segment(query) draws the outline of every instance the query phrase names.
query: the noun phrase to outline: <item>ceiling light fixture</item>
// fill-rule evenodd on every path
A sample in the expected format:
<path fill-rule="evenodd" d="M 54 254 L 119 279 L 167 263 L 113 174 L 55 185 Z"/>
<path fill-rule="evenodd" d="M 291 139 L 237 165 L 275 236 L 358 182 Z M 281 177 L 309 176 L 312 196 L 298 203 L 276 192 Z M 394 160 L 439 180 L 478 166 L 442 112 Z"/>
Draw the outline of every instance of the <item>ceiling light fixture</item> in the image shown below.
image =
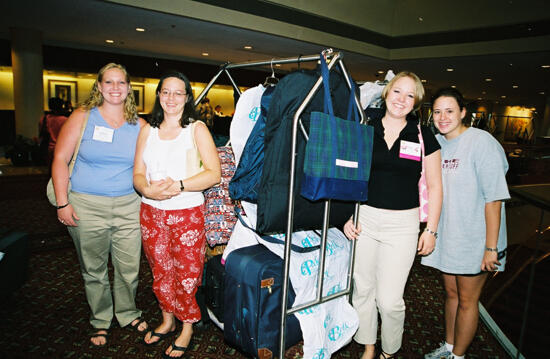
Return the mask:
<path fill-rule="evenodd" d="M 110 44 L 114 43 L 114 40 L 108 39 L 105 40 L 106 43 L 110 43 Z"/>
<path fill-rule="evenodd" d="M 451 85 L 451 88 L 456 88 L 456 85 Z"/>
<path fill-rule="evenodd" d="M 384 74 L 384 71 L 382 70 L 378 70 L 377 73 L 380 74 Z"/>
<path fill-rule="evenodd" d="M 501 98 L 505 99 L 507 97 L 504 95 L 502 95 Z"/>
<path fill-rule="evenodd" d="M 485 96 L 486 92 L 487 91 L 482 91 L 482 95 L 483 93 Z"/>
<path fill-rule="evenodd" d="M 455 70 L 452 68 L 447 68 L 446 71 L 448 72 L 452 72 Z"/>
<path fill-rule="evenodd" d="M 281 64 L 275 64 L 276 67 L 281 67 Z"/>
<path fill-rule="evenodd" d="M 137 27 L 135 30 L 139 32 L 145 32 L 145 29 L 143 28 Z"/>
<path fill-rule="evenodd" d="M 426 83 L 428 81 L 424 79 L 421 80 L 422 83 Z"/>
<path fill-rule="evenodd" d="M 541 95 L 544 95 L 545 93 L 546 92 L 542 91 L 538 93 Z"/>
<path fill-rule="evenodd" d="M 205 56 L 209 56 L 209 53 L 208 52 L 204 52 L 200 55 Z"/>
<path fill-rule="evenodd" d="M 485 78 L 486 83 L 487 82 L 491 82 L 493 80 L 490 78 Z"/>
<path fill-rule="evenodd" d="M 541 65 L 542 68 L 550 68 L 550 65 Z"/>
<path fill-rule="evenodd" d="M 244 49 L 249 50 L 251 50 L 253 47 L 249 45 L 245 45 L 244 48 Z"/>
<path fill-rule="evenodd" d="M 513 84 L 512 88 L 516 89 L 520 87 L 518 85 L 514 85 Z"/>
<path fill-rule="evenodd" d="M 483 98 L 481 97 L 476 98 L 479 100 L 483 100 Z"/>

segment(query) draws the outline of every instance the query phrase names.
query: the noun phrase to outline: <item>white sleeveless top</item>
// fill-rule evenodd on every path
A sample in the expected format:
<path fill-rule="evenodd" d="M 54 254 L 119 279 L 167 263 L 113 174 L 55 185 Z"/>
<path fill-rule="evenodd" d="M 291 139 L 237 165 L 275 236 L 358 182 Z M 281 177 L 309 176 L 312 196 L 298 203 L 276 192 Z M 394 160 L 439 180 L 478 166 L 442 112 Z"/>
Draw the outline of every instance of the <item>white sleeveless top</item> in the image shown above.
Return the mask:
<path fill-rule="evenodd" d="M 176 181 L 189 177 L 186 173 L 186 158 L 187 151 L 193 149 L 192 125 L 188 125 L 180 131 L 179 135 L 175 139 L 169 140 L 160 140 L 158 133 L 158 128 L 150 128 L 149 135 L 143 153 L 143 159 L 147 169 L 146 174 L 147 181 L 150 181 L 151 175 L 156 172 L 160 172 Z M 167 200 L 155 200 L 142 197 L 142 202 L 157 208 L 165 210 L 183 209 L 195 207 L 201 205 L 204 201 L 204 197 L 202 192 L 184 192 Z"/>

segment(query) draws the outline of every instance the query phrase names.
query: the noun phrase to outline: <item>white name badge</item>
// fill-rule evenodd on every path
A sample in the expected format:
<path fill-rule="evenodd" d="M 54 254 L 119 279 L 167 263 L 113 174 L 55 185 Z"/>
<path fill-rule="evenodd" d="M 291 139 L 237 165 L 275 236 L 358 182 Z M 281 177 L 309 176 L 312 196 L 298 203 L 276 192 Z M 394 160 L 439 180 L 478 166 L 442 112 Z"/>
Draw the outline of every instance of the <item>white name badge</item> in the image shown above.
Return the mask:
<path fill-rule="evenodd" d="M 113 139 L 114 130 L 106 127 L 96 125 L 94 129 L 93 138 L 93 140 L 104 142 L 108 142 L 111 143 Z"/>
<path fill-rule="evenodd" d="M 400 150 L 399 157 L 402 158 L 409 159 L 417 161 L 420 161 L 421 157 L 421 148 L 419 143 L 401 140 L 400 143 Z"/>

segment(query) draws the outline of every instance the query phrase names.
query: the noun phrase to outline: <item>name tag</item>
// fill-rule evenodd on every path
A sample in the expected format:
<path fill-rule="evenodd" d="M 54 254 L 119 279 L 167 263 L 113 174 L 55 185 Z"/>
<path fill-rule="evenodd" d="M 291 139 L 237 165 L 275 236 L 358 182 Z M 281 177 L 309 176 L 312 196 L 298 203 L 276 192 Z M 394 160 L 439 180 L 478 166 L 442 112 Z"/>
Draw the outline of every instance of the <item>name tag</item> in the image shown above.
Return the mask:
<path fill-rule="evenodd" d="M 354 161 L 350 161 L 338 159 L 336 159 L 335 165 L 338 166 L 343 167 L 354 168 L 358 168 L 358 162 Z"/>
<path fill-rule="evenodd" d="M 93 140 L 104 142 L 108 142 L 111 143 L 113 139 L 114 130 L 106 127 L 100 126 L 95 126 L 94 132 L 93 135 Z"/>
<path fill-rule="evenodd" d="M 412 160 L 419 161 L 421 160 L 421 148 L 419 143 L 401 140 L 400 143 L 400 150 L 399 157 Z"/>

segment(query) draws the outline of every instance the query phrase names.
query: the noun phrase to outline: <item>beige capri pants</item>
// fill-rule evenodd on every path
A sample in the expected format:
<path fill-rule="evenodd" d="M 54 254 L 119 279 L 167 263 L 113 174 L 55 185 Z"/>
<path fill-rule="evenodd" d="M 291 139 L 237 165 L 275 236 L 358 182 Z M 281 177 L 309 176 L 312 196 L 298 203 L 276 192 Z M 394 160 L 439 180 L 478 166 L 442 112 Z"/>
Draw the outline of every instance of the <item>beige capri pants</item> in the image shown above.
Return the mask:
<path fill-rule="evenodd" d="M 357 240 L 355 258 L 353 304 L 359 315 L 359 328 L 354 338 L 359 344 L 375 344 L 377 339 L 378 319 L 378 311 L 381 318 L 381 338 L 382 350 L 390 355 L 396 352 L 401 348 L 405 314 L 405 304 L 403 298 L 404 288 L 416 254 L 419 235 L 419 209 L 397 210 L 389 210 L 376 208 L 361 204 L 359 215 L 359 220 L 362 230 Z"/>
<path fill-rule="evenodd" d="M 90 324 L 95 328 L 109 328 L 114 314 L 121 327 L 125 326 L 135 319 L 141 316 L 141 311 L 136 308 L 135 299 L 138 283 L 141 249 L 141 237 L 139 217 L 139 211 L 141 200 L 137 193 L 116 197 L 99 196 L 70 192 L 69 200 L 80 220 L 76 220 L 78 227 L 67 227 L 75 245 L 84 281 L 87 300 L 91 310 Z M 109 253 L 114 269 L 113 297 L 108 274 L 108 267 Z"/>

